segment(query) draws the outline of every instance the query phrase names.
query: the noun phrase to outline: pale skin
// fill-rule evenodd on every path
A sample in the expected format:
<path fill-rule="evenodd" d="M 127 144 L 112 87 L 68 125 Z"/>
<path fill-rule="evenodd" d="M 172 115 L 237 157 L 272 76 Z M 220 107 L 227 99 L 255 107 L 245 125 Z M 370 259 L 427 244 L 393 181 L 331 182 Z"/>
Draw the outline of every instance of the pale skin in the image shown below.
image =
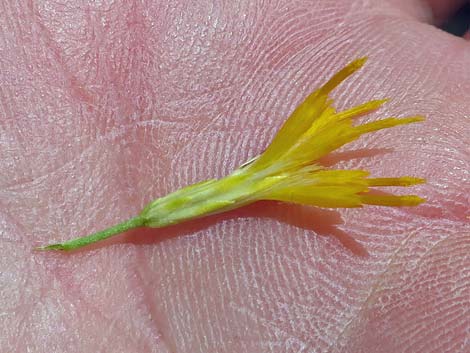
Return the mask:
<path fill-rule="evenodd" d="M 432 25 L 452 12 L 453 2 L 389 1 L 288 2 L 289 6 L 271 3 L 195 2 L 106 2 L 92 5 L 79 1 L 71 5 L 40 1 L 15 3 L 3 0 L 0 12 L 0 164 L 0 352 L 281 352 L 464 352 L 468 350 L 470 286 L 470 214 L 469 187 L 470 46 L 468 41 L 443 33 Z M 425 114 L 427 122 L 380 132 L 348 145 L 347 150 L 373 149 L 367 153 L 352 153 L 335 157 L 344 168 L 365 168 L 377 175 L 416 175 L 429 180 L 414 190 L 429 201 L 415 209 L 369 208 L 331 211 L 262 203 L 235 212 L 165 229 L 135 230 L 75 253 L 32 252 L 33 247 L 94 232 L 135 215 L 148 201 L 193 182 L 224 175 L 263 150 L 286 117 L 302 99 L 348 61 L 364 55 L 371 57 L 367 65 L 333 94 L 340 109 L 372 99 L 388 97 L 391 101 L 370 119 L 392 115 Z"/>

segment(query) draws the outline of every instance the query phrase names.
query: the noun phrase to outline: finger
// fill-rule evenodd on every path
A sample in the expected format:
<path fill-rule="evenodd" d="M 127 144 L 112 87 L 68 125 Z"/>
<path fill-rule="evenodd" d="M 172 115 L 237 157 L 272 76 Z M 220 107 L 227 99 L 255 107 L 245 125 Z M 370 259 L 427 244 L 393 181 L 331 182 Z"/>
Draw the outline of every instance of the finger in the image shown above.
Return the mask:
<path fill-rule="evenodd" d="M 404 0 L 392 0 L 386 2 L 393 4 L 396 8 L 400 9 L 419 20 L 434 24 L 435 25 L 440 25 L 447 19 L 467 1 L 465 0 L 451 0 L 447 1 L 433 0 L 423 0 L 425 1 L 417 0 L 410 1 Z"/>

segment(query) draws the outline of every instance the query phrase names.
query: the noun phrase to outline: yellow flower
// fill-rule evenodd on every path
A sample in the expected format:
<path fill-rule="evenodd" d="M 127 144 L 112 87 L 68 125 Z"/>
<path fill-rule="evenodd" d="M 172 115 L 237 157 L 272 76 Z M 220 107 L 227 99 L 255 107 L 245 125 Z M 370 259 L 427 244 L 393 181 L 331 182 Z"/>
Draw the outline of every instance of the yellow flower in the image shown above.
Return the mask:
<path fill-rule="evenodd" d="M 39 248 L 41 250 L 72 250 L 93 243 L 129 229 L 142 226 L 161 227 L 212 214 L 223 212 L 261 200 L 273 200 L 331 208 L 360 207 L 365 204 L 387 206 L 415 206 L 423 202 L 423 198 L 413 195 L 388 195 L 374 193 L 371 187 L 384 186 L 410 186 L 425 182 L 424 179 L 408 177 L 369 178 L 369 172 L 362 170 L 337 170 L 324 167 L 319 164 L 318 160 L 333 151 L 367 133 L 396 126 L 425 120 L 420 115 L 398 119 L 388 118 L 360 125 L 353 125 L 353 119 L 379 108 L 387 100 L 375 100 L 338 113 L 332 106 L 333 101 L 329 96 L 330 92 L 349 76 L 364 65 L 366 57 L 352 62 L 337 73 L 323 86 L 309 95 L 301 105 L 297 107 L 275 137 L 264 153 L 243 165 L 231 174 L 219 180 L 213 179 L 183 188 L 148 204 L 138 216 L 115 226 L 88 236 Z"/>

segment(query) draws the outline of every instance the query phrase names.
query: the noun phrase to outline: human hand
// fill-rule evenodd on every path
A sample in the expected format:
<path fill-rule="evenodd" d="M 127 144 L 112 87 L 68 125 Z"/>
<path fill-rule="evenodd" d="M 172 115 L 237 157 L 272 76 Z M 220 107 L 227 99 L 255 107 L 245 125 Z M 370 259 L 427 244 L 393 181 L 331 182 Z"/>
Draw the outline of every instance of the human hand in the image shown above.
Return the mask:
<path fill-rule="evenodd" d="M 2 149 L 0 299 L 0 351 L 65 352 L 464 352 L 468 344 L 470 227 L 469 222 L 469 110 L 470 67 L 468 43 L 429 26 L 429 7 L 413 2 L 290 2 L 286 5 L 260 2 L 213 4 L 197 2 L 148 3 L 126 2 L 60 4 L 39 2 L 17 5 L 4 1 L 0 50 Z M 348 150 L 372 149 L 373 153 L 350 153 L 340 157 L 339 166 L 371 169 L 374 175 L 412 175 L 428 178 L 428 184 L 415 188 L 429 202 L 414 209 L 374 208 L 331 211 L 261 203 L 244 210 L 167 229 L 134 231 L 102 246 L 68 255 L 30 252 L 33 246 L 93 232 L 137 213 L 146 202 L 188 184 L 228 173 L 264 148 L 294 107 L 309 93 L 350 60 L 366 55 L 371 58 L 365 67 L 333 93 L 338 109 L 376 98 L 391 97 L 391 102 L 367 120 L 381 116 L 423 114 L 427 122 L 377 133 L 348 146 Z M 444 17 L 448 7 L 434 8 L 438 17 Z"/>

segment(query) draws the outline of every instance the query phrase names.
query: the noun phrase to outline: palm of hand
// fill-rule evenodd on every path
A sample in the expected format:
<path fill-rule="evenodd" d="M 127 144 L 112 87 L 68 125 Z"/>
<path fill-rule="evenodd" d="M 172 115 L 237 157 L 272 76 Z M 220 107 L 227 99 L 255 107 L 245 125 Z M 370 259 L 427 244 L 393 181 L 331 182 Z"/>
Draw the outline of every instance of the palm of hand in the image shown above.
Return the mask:
<path fill-rule="evenodd" d="M 360 7 L 360 3 L 324 3 L 296 2 L 287 6 L 259 4 L 187 5 L 121 3 L 71 6 L 37 4 L 20 8 L 10 7 L 0 15 L 6 29 L 0 60 L 2 87 L 0 118 L 2 122 L 1 243 L 0 283 L 2 306 L 0 313 L 0 347 L 6 351 L 221 352 L 351 352 L 464 351 L 468 312 L 470 228 L 468 224 L 469 110 L 468 44 L 412 20 L 404 12 Z M 312 89 L 351 58 L 366 54 L 372 56 L 367 68 L 334 95 L 343 108 L 373 98 L 392 97 L 392 101 L 380 115 L 424 114 L 429 118 L 425 124 L 398 129 L 364 139 L 347 148 L 394 148 L 391 152 L 360 159 L 347 158 L 339 163 L 372 170 L 376 175 L 410 174 L 426 177 L 430 181 L 420 191 L 430 202 L 416 209 L 358 209 L 335 212 L 286 208 L 266 203 L 221 219 L 202 221 L 169 229 L 137 232 L 117 240 L 117 244 L 68 256 L 30 253 L 33 244 L 83 234 L 132 215 L 153 198 L 190 183 L 225 174 L 261 151 L 296 104 Z"/>

